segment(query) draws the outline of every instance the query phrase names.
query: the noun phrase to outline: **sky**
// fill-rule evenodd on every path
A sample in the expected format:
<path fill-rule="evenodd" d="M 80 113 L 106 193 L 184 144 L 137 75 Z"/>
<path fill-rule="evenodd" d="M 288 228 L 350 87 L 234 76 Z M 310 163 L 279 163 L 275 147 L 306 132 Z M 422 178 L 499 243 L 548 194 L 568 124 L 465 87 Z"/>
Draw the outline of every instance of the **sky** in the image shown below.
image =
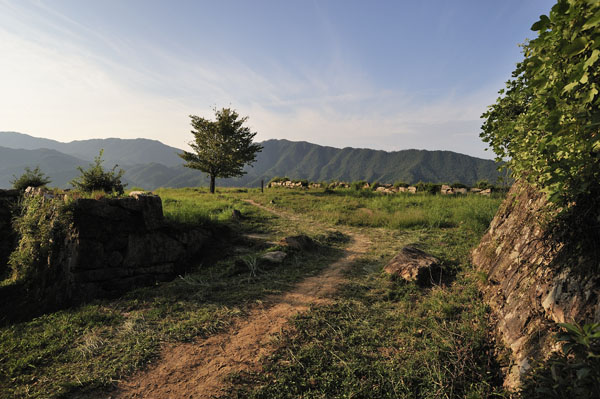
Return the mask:
<path fill-rule="evenodd" d="M 246 124 L 257 134 L 254 140 L 285 139 L 338 147 L 357 147 L 393 151 L 405 149 L 449 150 L 483 158 L 495 157 L 480 139 L 481 114 L 493 103 L 522 56 L 519 44 L 536 36 L 529 27 L 550 10 L 555 1 L 541 0 L 366 1 L 340 0 L 208 0 L 101 0 L 0 0 L 0 131 L 14 131 L 66 142 L 76 140 L 113 137 L 154 139 L 178 148 L 185 148 L 192 139 L 189 114 L 213 118 L 215 108 L 230 107 L 249 118 Z"/>

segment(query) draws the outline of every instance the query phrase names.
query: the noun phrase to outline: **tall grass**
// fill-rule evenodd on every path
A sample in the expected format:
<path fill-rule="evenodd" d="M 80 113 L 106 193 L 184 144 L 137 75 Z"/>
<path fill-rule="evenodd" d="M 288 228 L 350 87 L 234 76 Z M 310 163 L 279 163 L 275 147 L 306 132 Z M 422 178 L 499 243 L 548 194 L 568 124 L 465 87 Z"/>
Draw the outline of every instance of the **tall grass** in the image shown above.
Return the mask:
<path fill-rule="evenodd" d="M 243 205 L 232 201 L 232 199 L 221 195 L 210 194 L 207 189 L 197 188 L 186 188 L 182 189 L 159 189 L 154 192 L 162 198 L 164 215 L 167 220 L 178 223 L 198 225 L 202 225 L 214 222 L 221 222 L 231 220 L 233 210 Z"/>

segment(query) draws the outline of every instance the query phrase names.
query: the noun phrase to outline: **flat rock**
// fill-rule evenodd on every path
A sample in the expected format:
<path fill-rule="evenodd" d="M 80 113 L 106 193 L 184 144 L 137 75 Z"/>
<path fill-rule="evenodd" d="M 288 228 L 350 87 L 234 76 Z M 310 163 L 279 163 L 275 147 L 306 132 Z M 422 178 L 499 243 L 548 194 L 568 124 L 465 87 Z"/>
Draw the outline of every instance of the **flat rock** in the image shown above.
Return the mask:
<path fill-rule="evenodd" d="M 411 246 L 405 246 L 384 268 L 384 272 L 388 274 L 397 276 L 407 281 L 416 281 L 420 283 L 426 283 L 430 281 L 434 275 L 438 274 L 439 264 L 439 260 L 435 257 Z"/>
<path fill-rule="evenodd" d="M 282 263 L 284 259 L 285 259 L 287 255 L 285 252 L 281 251 L 272 251 L 274 252 L 269 252 L 261 256 L 260 259 L 268 261 L 274 263 Z"/>

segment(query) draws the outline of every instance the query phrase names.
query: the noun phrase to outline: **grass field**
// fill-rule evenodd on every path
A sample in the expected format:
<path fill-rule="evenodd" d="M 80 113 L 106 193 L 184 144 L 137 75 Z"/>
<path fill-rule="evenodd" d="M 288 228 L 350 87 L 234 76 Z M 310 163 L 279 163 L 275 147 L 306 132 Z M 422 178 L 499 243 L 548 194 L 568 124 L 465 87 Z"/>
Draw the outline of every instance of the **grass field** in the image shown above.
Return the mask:
<path fill-rule="evenodd" d="M 453 197 L 414 195 L 383 196 L 372 192 L 267 190 L 221 190 L 214 196 L 201 189 L 160 189 L 165 215 L 172 223 L 197 224 L 227 224 L 238 234 L 228 248 L 190 273 L 171 282 L 132 291 L 118 299 L 98 301 L 0 328 L 0 397 L 64 397 L 108 386 L 154 360 L 162 343 L 188 341 L 226 330 L 235 317 L 244 317 L 250 307 L 267 295 L 283 292 L 304 277 L 315 274 L 339 257 L 347 242 L 324 230 L 356 231 L 369 237 L 373 246 L 347 273 L 347 281 L 329 305 L 316 307 L 292 320 L 293 330 L 280 336 L 275 353 L 261 360 L 264 372 L 230 375 L 230 397 L 271 398 L 369 398 L 373 397 L 450 398 L 501 396 L 497 368 L 488 337 L 487 310 L 477 293 L 477 274 L 470 268 L 468 254 L 486 229 L 502 198 L 473 196 Z M 381 274 L 381 268 L 406 244 L 416 245 L 440 258 L 445 268 L 444 280 L 428 289 L 397 281 Z M 287 235 L 305 233 L 322 244 L 319 251 L 293 254 L 283 266 L 252 275 L 243 262 L 250 264 L 262 253 L 275 248 L 263 241 L 242 237 L 249 233 L 274 241 Z M 248 199 L 301 216 L 296 221 L 276 217 L 242 201 Z M 242 210 L 242 221 L 231 220 L 232 209 Z"/>

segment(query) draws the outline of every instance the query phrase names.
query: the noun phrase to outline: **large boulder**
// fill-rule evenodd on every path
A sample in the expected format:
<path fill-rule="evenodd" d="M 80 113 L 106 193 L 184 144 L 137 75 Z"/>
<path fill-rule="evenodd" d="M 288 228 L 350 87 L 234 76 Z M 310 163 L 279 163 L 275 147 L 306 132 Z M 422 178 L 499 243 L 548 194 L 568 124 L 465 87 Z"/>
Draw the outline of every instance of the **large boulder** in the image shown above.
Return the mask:
<path fill-rule="evenodd" d="M 435 257 L 423 251 L 411 246 L 405 246 L 384 268 L 384 272 L 391 275 L 399 277 L 407 281 L 415 281 L 420 284 L 427 284 L 435 281 L 439 278 L 440 266 L 439 260 Z"/>

